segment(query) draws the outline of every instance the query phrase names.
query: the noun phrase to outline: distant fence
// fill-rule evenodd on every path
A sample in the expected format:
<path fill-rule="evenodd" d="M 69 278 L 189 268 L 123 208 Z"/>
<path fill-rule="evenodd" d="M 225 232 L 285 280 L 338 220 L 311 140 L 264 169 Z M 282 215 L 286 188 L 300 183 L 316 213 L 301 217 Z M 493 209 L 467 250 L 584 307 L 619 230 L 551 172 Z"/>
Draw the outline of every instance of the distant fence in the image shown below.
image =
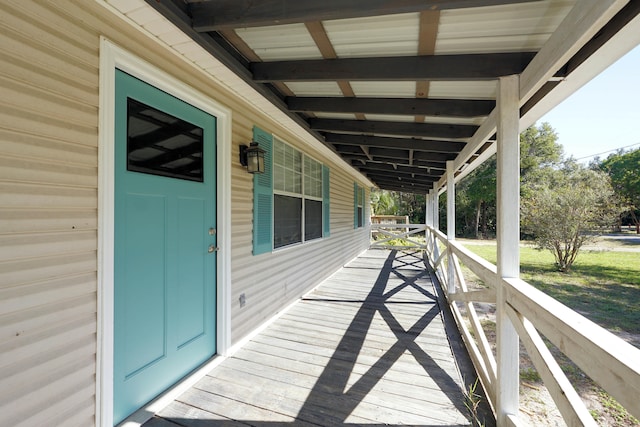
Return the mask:
<path fill-rule="evenodd" d="M 408 217 L 392 216 L 384 216 L 382 220 L 386 220 L 389 222 L 374 222 L 374 217 L 372 217 L 371 232 L 371 242 L 370 247 L 380 249 L 394 249 L 399 250 L 412 249 L 425 250 L 427 241 L 425 236 L 426 226 L 423 224 L 408 224 Z M 392 222 L 394 217 L 396 221 L 407 221 L 405 222 Z"/>
<path fill-rule="evenodd" d="M 371 218 L 371 224 L 409 224 L 409 216 L 383 215 L 372 215 Z"/>

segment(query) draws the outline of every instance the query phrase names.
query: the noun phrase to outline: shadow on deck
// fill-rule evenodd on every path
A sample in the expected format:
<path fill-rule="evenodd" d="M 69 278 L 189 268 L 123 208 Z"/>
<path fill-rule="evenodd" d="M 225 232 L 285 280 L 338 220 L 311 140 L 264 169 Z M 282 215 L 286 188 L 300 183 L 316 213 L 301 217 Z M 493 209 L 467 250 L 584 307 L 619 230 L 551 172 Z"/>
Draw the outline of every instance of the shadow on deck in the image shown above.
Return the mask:
<path fill-rule="evenodd" d="M 172 403 L 144 425 L 145 427 L 206 426 L 361 426 L 366 425 L 467 426 L 472 424 L 464 393 L 475 374 L 461 376 L 459 366 L 465 371 L 466 362 L 459 365 L 453 354 L 463 347 L 459 335 L 446 326 L 440 303 L 429 272 L 425 267 L 420 253 L 370 250 L 340 270 Z"/>

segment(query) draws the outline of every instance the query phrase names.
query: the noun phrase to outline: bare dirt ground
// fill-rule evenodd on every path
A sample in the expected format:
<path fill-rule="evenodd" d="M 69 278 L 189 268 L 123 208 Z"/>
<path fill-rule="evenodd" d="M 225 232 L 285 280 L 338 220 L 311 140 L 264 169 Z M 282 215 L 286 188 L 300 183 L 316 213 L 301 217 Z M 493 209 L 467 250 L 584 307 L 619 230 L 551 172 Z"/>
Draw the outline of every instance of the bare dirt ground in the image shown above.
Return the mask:
<path fill-rule="evenodd" d="M 554 356 L 599 426 L 610 427 L 639 427 L 640 423 L 628 414 L 573 363 L 549 342 L 545 340 Z M 551 426 L 556 427 L 567 426 L 554 401 L 536 370 L 523 345 L 520 344 L 520 415 L 528 426 Z M 495 306 L 483 303 L 480 307 L 476 306 L 485 334 L 495 353 L 496 336 L 495 331 Z"/>

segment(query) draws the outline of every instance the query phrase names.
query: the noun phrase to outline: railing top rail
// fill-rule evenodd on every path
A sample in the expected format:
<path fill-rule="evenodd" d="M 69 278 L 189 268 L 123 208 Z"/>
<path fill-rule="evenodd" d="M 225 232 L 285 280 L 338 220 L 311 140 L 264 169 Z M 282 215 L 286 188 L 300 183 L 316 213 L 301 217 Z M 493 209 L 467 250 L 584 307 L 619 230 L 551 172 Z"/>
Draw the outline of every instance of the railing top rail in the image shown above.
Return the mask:
<path fill-rule="evenodd" d="M 446 243 L 449 241 L 448 240 L 445 234 L 444 235 L 441 231 L 434 228 L 430 226 L 426 226 L 438 239 L 444 243 Z"/>
<path fill-rule="evenodd" d="M 448 267 L 441 261 L 444 256 L 453 256 L 460 259 L 466 266 L 489 286 L 504 290 L 505 304 L 533 325 L 536 330 L 547 338 L 554 344 L 586 374 L 605 390 L 634 416 L 640 419 L 640 405 L 636 399 L 640 394 L 640 350 L 604 328 L 594 323 L 549 295 L 518 278 L 498 278 L 496 266 L 468 249 L 458 242 L 448 240 L 444 234 L 432 227 L 426 226 L 432 235 L 447 246 L 440 256 L 437 251 L 430 252 L 431 263 L 439 274 L 442 281 L 447 282 L 447 275 L 441 273 Z M 473 292 L 455 292 L 459 300 L 467 300 L 459 296 L 465 295 L 471 298 Z M 453 278 L 448 280 L 462 280 Z"/>
<path fill-rule="evenodd" d="M 426 229 L 426 226 L 423 224 L 403 224 L 383 223 L 372 223 L 371 226 L 372 229 L 389 229 L 398 228 L 405 229 L 409 228 L 414 229 Z"/>
<path fill-rule="evenodd" d="M 588 375 L 597 382 L 629 410 L 636 416 L 640 415 L 636 397 L 640 395 L 640 350 L 607 330 L 521 279 L 510 278 L 501 280 L 506 289 L 508 304 L 529 319 L 535 327 L 581 368 Z"/>

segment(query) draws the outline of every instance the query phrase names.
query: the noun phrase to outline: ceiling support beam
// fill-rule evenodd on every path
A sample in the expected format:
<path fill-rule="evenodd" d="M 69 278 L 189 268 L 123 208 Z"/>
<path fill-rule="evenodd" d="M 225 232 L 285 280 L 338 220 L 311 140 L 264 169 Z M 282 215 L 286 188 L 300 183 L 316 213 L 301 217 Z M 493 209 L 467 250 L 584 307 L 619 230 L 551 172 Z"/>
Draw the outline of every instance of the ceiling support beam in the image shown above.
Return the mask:
<path fill-rule="evenodd" d="M 399 164 L 394 165 L 387 163 L 378 163 L 368 162 L 364 165 L 358 166 L 360 170 L 365 169 L 372 172 L 385 172 L 389 173 L 422 176 L 437 179 L 441 176 L 444 169 L 445 162 L 442 162 L 441 169 L 431 168 L 424 168 Z"/>
<path fill-rule="evenodd" d="M 415 139 L 401 138 L 383 137 L 362 135 L 327 133 L 324 134 L 326 142 L 342 145 L 353 145 L 383 148 L 402 149 L 408 149 L 416 151 L 451 153 L 457 153 L 465 146 L 465 142 L 461 142 Z"/>
<path fill-rule="evenodd" d="M 338 57 L 321 21 L 304 22 L 308 31 L 321 53 L 324 59 L 337 59 Z M 355 97 L 351 84 L 347 81 L 336 81 L 342 93 L 346 97 Z M 356 113 L 356 118 L 359 120 L 364 120 L 367 118 L 361 113 Z"/>
<path fill-rule="evenodd" d="M 487 116 L 495 106 L 495 101 L 489 100 L 427 99 L 401 98 L 351 98 L 329 97 L 287 97 L 285 101 L 291 111 L 300 112 L 314 111 L 325 112 L 378 114 L 401 115 L 415 115 L 469 118 Z"/>
<path fill-rule="evenodd" d="M 250 69 L 256 82 L 334 81 L 339 80 L 358 81 L 413 81 L 417 80 L 444 81 L 460 80 L 473 81 L 493 80 L 501 76 L 521 73 L 536 54 L 532 52 L 519 52 L 517 53 L 498 53 L 394 57 L 305 60 L 262 62 L 251 62 Z"/>
<path fill-rule="evenodd" d="M 369 161 L 364 156 L 347 155 L 343 155 L 342 158 L 349 162 L 353 166 L 357 168 L 366 165 L 372 167 L 386 166 L 391 168 L 391 170 L 397 170 L 397 168 L 405 167 L 423 171 L 426 170 L 428 174 L 430 170 L 435 172 L 434 173 L 441 175 L 444 171 L 446 166 L 446 162 L 437 162 L 433 161 L 425 162 L 420 162 L 414 161 L 413 165 L 406 164 L 398 161 L 392 162 L 385 162 L 377 160 Z M 392 166 L 396 164 L 396 169 Z"/>
<path fill-rule="evenodd" d="M 461 139 L 468 138 L 474 135 L 479 126 L 471 125 L 457 125 L 405 122 L 369 121 L 333 119 L 312 119 L 308 121 L 311 129 L 319 131 L 336 132 L 377 133 L 376 134 L 416 136 L 423 137 L 453 139 Z"/>
<path fill-rule="evenodd" d="M 416 175 L 415 177 L 410 174 L 395 174 L 392 172 L 382 172 L 369 170 L 367 167 L 361 167 L 360 171 L 367 174 L 367 176 L 374 180 L 383 179 L 393 179 L 397 180 L 399 179 L 410 180 L 417 183 L 427 185 L 432 185 L 438 178 L 433 178 Z"/>
<path fill-rule="evenodd" d="M 440 10 L 438 10 L 420 12 L 419 27 L 418 54 L 419 56 L 430 55 L 434 55 L 440 18 Z M 416 82 L 416 98 L 428 98 L 430 87 L 430 81 L 421 80 Z M 415 118 L 415 122 L 425 122 L 425 115 L 417 114 Z"/>
<path fill-rule="evenodd" d="M 425 194 L 433 187 L 430 186 L 414 185 L 406 181 L 386 182 L 385 180 L 384 182 L 376 183 L 380 188 L 386 190 L 406 193 Z"/>
<path fill-rule="evenodd" d="M 407 0 L 400 1 L 380 0 L 352 0 L 347 2 L 340 0 L 306 1 L 294 0 L 263 0 L 259 1 L 247 0 L 217 0 L 190 3 L 190 9 L 193 20 L 193 28 L 200 32 L 217 31 L 221 29 L 277 25 L 315 21 L 418 12 L 425 10 L 440 10 L 465 8 L 537 1 L 537 0 Z"/>

